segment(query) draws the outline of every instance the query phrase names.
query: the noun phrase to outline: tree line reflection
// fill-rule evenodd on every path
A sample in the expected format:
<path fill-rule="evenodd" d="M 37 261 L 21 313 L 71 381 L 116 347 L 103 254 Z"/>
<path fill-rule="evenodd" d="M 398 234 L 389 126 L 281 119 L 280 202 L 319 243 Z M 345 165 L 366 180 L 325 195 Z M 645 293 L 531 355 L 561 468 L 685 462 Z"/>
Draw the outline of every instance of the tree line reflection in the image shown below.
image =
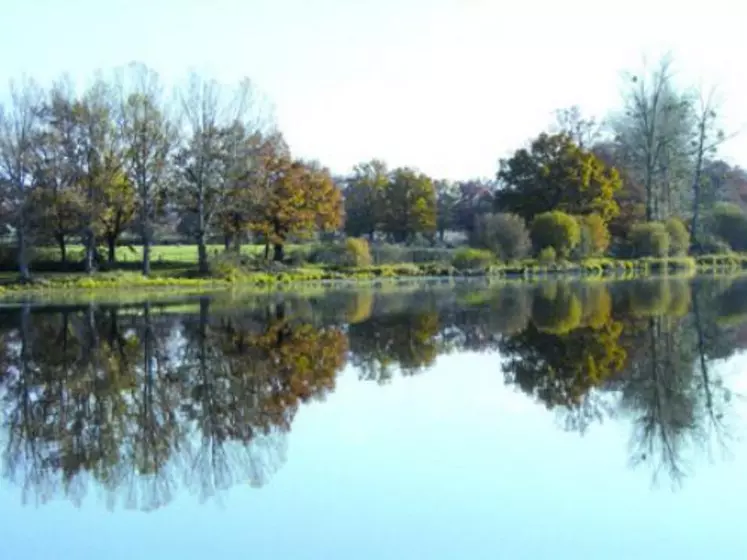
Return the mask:
<path fill-rule="evenodd" d="M 126 306 L 100 305 L 37 307 L 28 304 L 0 311 L 0 401 L 3 407 L 2 456 L 4 478 L 22 487 L 26 500 L 42 502 L 62 495 L 79 504 L 91 488 L 101 489 L 109 506 L 148 510 L 168 504 L 180 487 L 207 499 L 235 484 L 265 484 L 285 460 L 285 437 L 301 404 L 334 392 L 336 376 L 348 362 L 363 381 L 388 384 L 395 375 L 414 375 L 426 371 L 442 353 L 496 351 L 496 371 L 510 385 L 558 414 L 567 429 L 583 432 L 594 422 L 615 414 L 632 420 L 630 455 L 633 465 L 645 465 L 679 483 L 688 473 L 688 452 L 725 452 L 734 430 L 733 396 L 714 365 L 747 345 L 747 282 L 666 280 L 607 283 L 556 282 L 525 286 L 431 288 L 412 291 L 340 291 L 314 297 L 257 296 L 238 303 L 204 298 L 166 307 L 150 303 Z"/>

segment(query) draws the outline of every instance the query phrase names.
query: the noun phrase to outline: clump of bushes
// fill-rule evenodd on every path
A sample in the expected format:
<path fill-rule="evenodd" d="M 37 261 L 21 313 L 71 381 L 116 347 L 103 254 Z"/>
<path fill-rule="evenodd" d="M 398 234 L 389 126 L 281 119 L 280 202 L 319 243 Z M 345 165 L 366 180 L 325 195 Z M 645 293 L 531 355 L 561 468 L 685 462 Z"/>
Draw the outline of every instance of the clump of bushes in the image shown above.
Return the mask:
<path fill-rule="evenodd" d="M 422 264 L 431 263 L 450 263 L 454 255 L 454 251 L 448 248 L 418 247 L 387 244 L 375 244 L 370 249 L 373 261 L 377 265 L 389 264 L 410 263 Z"/>
<path fill-rule="evenodd" d="M 502 260 L 506 261 L 520 259 L 526 257 L 531 247 L 531 240 L 524 220 L 519 216 L 509 213 L 487 213 L 476 217 L 475 226 L 470 236 L 470 242 L 473 247 L 490 250 Z"/>
<path fill-rule="evenodd" d="M 674 256 L 686 256 L 689 248 L 690 236 L 686 226 L 679 218 L 673 217 L 665 221 L 665 226 L 669 239 L 669 255 Z"/>
<path fill-rule="evenodd" d="M 630 232 L 629 238 L 635 257 L 655 257 L 664 258 L 669 254 L 670 242 L 669 234 L 665 225 L 659 222 L 649 222 L 632 225 Z"/>
<path fill-rule="evenodd" d="M 461 270 L 470 270 L 486 268 L 492 264 L 495 260 L 495 255 L 491 252 L 484 249 L 468 248 L 464 247 L 456 251 L 452 263 L 455 268 Z"/>
<path fill-rule="evenodd" d="M 556 252 L 554 248 L 549 246 L 541 250 L 538 255 L 538 259 L 539 263 L 545 265 L 555 263 L 557 257 Z"/>
<path fill-rule="evenodd" d="M 552 247 L 559 258 L 566 258 L 574 248 L 579 244 L 581 236 L 581 229 L 577 220 L 569 214 L 559 211 L 552 211 L 537 215 L 532 222 L 531 233 L 531 239 L 535 249 L 538 253 L 548 247 Z"/>

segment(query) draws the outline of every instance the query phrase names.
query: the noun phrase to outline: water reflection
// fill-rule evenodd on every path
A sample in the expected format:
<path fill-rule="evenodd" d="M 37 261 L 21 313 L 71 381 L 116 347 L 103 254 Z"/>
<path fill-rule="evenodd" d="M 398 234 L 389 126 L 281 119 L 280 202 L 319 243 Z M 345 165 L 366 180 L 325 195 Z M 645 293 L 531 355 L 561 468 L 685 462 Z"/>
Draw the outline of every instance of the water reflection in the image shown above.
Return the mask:
<path fill-rule="evenodd" d="M 138 305 L 21 306 L 0 312 L 0 397 L 3 408 L 2 462 L 4 479 L 22 488 L 25 500 L 38 503 L 64 496 L 78 505 L 93 487 L 102 492 L 108 506 L 148 510 L 167 505 L 182 488 L 207 500 L 236 484 L 266 484 L 286 460 L 286 436 L 302 403 L 333 393 L 338 373 L 348 364 L 363 382 L 389 383 L 398 375 L 424 375 L 440 354 L 470 351 L 494 352 L 496 374 L 540 405 L 557 412 L 565 429 L 584 432 L 606 417 L 620 417 L 631 421 L 630 464 L 679 485 L 687 478 L 693 453 L 727 453 L 736 429 L 732 394 L 715 364 L 747 345 L 743 318 L 747 318 L 747 282 L 666 279 L 609 284 L 552 282 L 529 286 L 476 287 L 470 284 L 383 292 L 374 290 L 339 291 L 305 297 L 255 296 L 238 301 L 206 298 L 161 306 L 148 302 Z"/>

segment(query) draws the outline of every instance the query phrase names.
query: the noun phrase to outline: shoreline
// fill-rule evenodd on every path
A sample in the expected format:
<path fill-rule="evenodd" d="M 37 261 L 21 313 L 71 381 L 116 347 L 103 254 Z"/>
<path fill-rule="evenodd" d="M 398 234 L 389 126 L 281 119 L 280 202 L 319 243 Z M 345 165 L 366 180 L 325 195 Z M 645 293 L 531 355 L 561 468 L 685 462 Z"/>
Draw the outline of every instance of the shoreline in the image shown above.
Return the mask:
<path fill-rule="evenodd" d="M 730 275 L 747 272 L 747 255 L 726 254 L 695 257 L 674 257 L 666 259 L 643 258 L 630 260 L 601 258 L 582 261 L 545 264 L 533 261 L 496 265 L 478 269 L 459 270 L 451 266 L 434 263 L 420 264 L 409 263 L 353 268 L 336 268 L 284 267 L 273 270 L 233 271 L 222 276 L 194 277 L 183 275 L 156 274 L 146 277 L 136 272 L 99 272 L 89 275 L 82 273 L 38 273 L 30 284 L 10 282 L 0 286 L 0 300 L 15 299 L 14 296 L 120 292 L 125 290 L 143 292 L 162 292 L 185 295 L 196 295 L 229 290 L 256 291 L 287 291 L 291 289 L 343 287 L 371 284 L 402 284 L 427 280 L 452 281 L 467 279 L 482 279 L 511 282 L 529 282 L 549 279 L 590 280 L 599 279 L 622 280 L 675 274 L 689 276 L 701 274 Z"/>

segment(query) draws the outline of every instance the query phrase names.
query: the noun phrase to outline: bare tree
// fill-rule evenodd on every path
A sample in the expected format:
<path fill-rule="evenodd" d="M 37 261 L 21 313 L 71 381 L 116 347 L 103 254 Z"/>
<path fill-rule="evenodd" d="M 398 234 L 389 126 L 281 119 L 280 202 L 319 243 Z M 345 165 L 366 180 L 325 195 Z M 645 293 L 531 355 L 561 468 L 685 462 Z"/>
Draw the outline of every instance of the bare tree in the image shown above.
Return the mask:
<path fill-rule="evenodd" d="M 191 231 L 198 245 L 199 269 L 201 273 L 208 273 L 206 238 L 215 218 L 227 203 L 232 184 L 231 179 L 237 168 L 247 164 L 239 156 L 239 148 L 242 139 L 261 129 L 261 116 L 254 103 L 253 87 L 248 80 L 241 82 L 236 91 L 232 92 L 211 79 L 204 79 L 193 72 L 186 88 L 179 92 L 184 137 L 185 141 L 176 155 L 178 198 L 180 207 L 193 218 Z"/>
<path fill-rule="evenodd" d="M 682 159 L 688 157 L 690 99 L 688 95 L 675 89 L 672 78 L 671 57 L 664 57 L 654 71 L 642 76 L 629 75 L 623 115 L 613 121 L 617 141 L 622 145 L 626 163 L 639 174 L 646 193 L 646 216 L 648 220 L 662 218 L 662 206 L 670 206 L 673 194 L 674 172 L 680 169 Z"/>
<path fill-rule="evenodd" d="M 596 143 L 602 139 L 604 125 L 592 117 L 585 117 L 577 105 L 574 105 L 568 108 L 560 109 L 555 112 L 555 123 L 553 127 L 554 131 L 568 135 L 581 149 L 591 149 Z"/>
<path fill-rule="evenodd" d="M 31 196 L 34 186 L 34 165 L 35 151 L 34 142 L 38 137 L 41 121 L 42 93 L 35 81 L 25 78 L 18 84 L 10 82 L 10 101 L 7 107 L 0 106 L 0 186 L 6 208 L 17 237 L 18 265 L 21 281 L 26 283 L 31 279 L 28 250 L 30 245 L 31 205 Z"/>
<path fill-rule="evenodd" d="M 118 120 L 118 127 L 123 145 L 125 168 L 137 192 L 139 215 L 138 224 L 143 247 L 142 273 L 149 276 L 151 269 L 150 255 L 153 241 L 153 227 L 157 213 L 167 187 L 170 155 L 176 139 L 176 129 L 169 117 L 158 73 L 140 64 L 131 64 L 120 78 L 119 85 L 120 102 Z"/>

